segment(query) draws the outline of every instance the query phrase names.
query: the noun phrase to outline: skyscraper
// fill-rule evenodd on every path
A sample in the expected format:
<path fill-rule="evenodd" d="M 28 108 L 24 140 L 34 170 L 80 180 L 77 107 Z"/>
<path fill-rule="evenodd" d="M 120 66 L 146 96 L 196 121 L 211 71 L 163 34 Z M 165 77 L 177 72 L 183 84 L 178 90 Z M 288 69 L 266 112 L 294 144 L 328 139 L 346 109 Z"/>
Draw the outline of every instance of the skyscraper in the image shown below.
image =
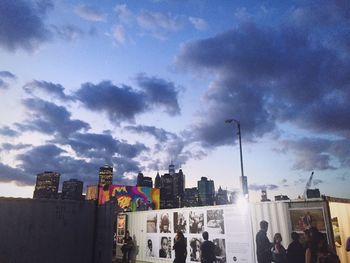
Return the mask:
<path fill-rule="evenodd" d="M 223 205 L 228 204 L 228 195 L 227 190 L 223 190 L 220 185 L 216 197 L 216 205 Z"/>
<path fill-rule="evenodd" d="M 154 183 L 155 188 L 161 188 L 161 178 L 159 174 L 159 172 L 157 172 L 157 174 L 155 178 L 155 185 Z"/>
<path fill-rule="evenodd" d="M 208 180 L 207 177 L 201 177 L 201 180 L 197 182 L 198 187 L 199 205 L 205 206 L 208 205 L 213 205 L 214 203 L 215 194 L 214 181 L 212 180 Z"/>
<path fill-rule="evenodd" d="M 45 172 L 38 174 L 37 175 L 35 190 L 34 191 L 33 198 L 45 198 L 54 199 L 58 198 L 58 188 L 59 186 L 60 174 L 56 172 L 49 171 L 45 171 Z"/>
<path fill-rule="evenodd" d="M 100 167 L 99 174 L 99 186 L 111 185 L 113 180 L 113 167 L 108 165 L 103 165 L 105 166 Z"/>
<path fill-rule="evenodd" d="M 152 188 L 153 186 L 153 181 L 151 177 L 145 177 L 142 172 L 139 172 L 137 178 L 137 184 L 136 184 L 137 186 L 148 187 Z"/>
<path fill-rule="evenodd" d="M 76 179 L 71 179 L 67 181 L 65 181 L 63 182 L 62 191 L 62 199 L 73 200 L 82 200 L 83 182 Z"/>

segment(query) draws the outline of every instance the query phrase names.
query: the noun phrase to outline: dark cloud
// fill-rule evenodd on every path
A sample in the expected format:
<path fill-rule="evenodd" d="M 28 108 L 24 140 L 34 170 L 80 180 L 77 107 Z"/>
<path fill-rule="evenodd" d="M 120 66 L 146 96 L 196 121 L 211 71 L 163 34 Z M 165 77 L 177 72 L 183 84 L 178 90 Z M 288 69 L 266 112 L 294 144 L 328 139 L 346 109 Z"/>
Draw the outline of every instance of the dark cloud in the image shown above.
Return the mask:
<path fill-rule="evenodd" d="M 0 130 L 0 135 L 11 137 L 15 137 L 18 136 L 19 133 L 11 128 L 7 126 L 3 126 L 5 127 L 1 127 Z"/>
<path fill-rule="evenodd" d="M 171 133 L 161 128 L 159 128 L 152 126 L 140 125 L 136 125 L 138 126 L 128 126 L 124 127 L 126 130 L 134 132 L 140 134 L 147 134 L 153 136 L 157 141 L 161 142 L 165 142 L 172 138 L 176 137 L 177 136 L 173 133 Z"/>
<path fill-rule="evenodd" d="M 1 163 L 0 164 L 0 182 L 5 183 L 13 182 L 17 184 L 18 185 L 30 185 L 35 183 L 35 180 L 34 176 L 30 176 L 28 175 L 20 169 L 11 167 L 5 164 Z"/>
<path fill-rule="evenodd" d="M 16 79 L 16 76 L 10 72 L 8 71 L 0 71 L 0 89 L 7 89 L 9 84 L 3 79 L 9 79 L 13 80 Z"/>
<path fill-rule="evenodd" d="M 180 108 L 178 104 L 178 89 L 173 82 L 167 81 L 163 79 L 155 77 L 149 77 L 144 74 L 139 74 L 136 78 L 138 84 L 144 91 L 149 101 L 156 106 L 164 106 L 167 113 L 171 115 L 175 115 L 180 113 Z"/>
<path fill-rule="evenodd" d="M 350 138 L 350 124 L 347 120 L 350 113 L 350 64 L 349 53 L 338 47 L 334 41 L 339 41 L 331 32 L 349 28 L 349 20 L 344 17 L 345 12 L 328 1 L 326 6 L 318 7 L 314 10 L 309 6 L 301 6 L 298 12 L 303 9 L 317 13 L 312 16 L 324 16 L 316 12 L 328 12 L 328 5 L 335 13 L 328 20 L 337 22 L 326 22 L 318 24 L 307 19 L 302 23 L 292 18 L 293 13 L 289 10 L 282 14 L 282 19 L 272 26 L 247 20 L 239 24 L 233 29 L 213 37 L 188 43 L 183 46 L 177 58 L 178 67 L 212 75 L 214 79 L 204 97 L 202 117 L 194 126 L 194 138 L 209 147 L 224 145 L 233 142 L 235 136 L 230 128 L 224 126 L 225 119 L 233 117 L 241 121 L 242 135 L 244 139 L 253 139 L 275 130 L 278 123 L 288 123 L 310 131 L 322 133 L 331 133 Z M 306 29 L 305 22 L 312 27 L 312 31 Z M 327 162 L 327 157 L 323 156 L 323 161 Z"/>
<path fill-rule="evenodd" d="M 67 137 L 70 134 L 80 130 L 86 130 L 90 128 L 89 124 L 86 123 L 80 120 L 71 119 L 71 114 L 62 106 L 57 106 L 56 104 L 36 98 L 31 98 L 23 100 L 23 104 L 31 114 L 25 122 L 21 123 L 16 123 L 16 126 L 22 131 L 38 131 L 47 134 L 58 135 L 63 137 Z"/>
<path fill-rule="evenodd" d="M 30 51 L 34 50 L 39 44 L 48 40 L 51 36 L 50 32 L 43 20 L 48 9 L 52 8 L 52 4 L 51 1 L 25 1 L 19 0 L 15 1 L 9 0 L 2 0 L 0 7 L 0 46 L 9 51 L 14 51 L 21 48 Z"/>
<path fill-rule="evenodd" d="M 133 122 L 137 114 L 141 114 L 154 108 L 164 107 L 166 111 L 172 115 L 179 112 L 177 101 L 177 91 L 175 91 L 173 84 L 156 78 L 148 78 L 143 75 L 143 81 L 141 84 L 144 90 L 145 91 L 139 91 L 124 85 L 120 87 L 114 85 L 109 81 L 104 81 L 96 85 L 89 83 L 84 83 L 76 93 L 76 97 L 89 109 L 95 111 L 105 112 L 113 123 L 117 125 L 122 121 L 126 121 Z M 168 99 L 164 98 L 164 94 L 167 94 L 172 97 Z M 160 93 L 158 97 L 154 93 L 157 89 Z"/>
<path fill-rule="evenodd" d="M 33 146 L 30 144 L 21 144 L 23 143 L 15 144 L 8 143 L 5 143 L 1 144 L 1 149 L 5 151 L 19 150 L 27 148 Z"/>
<path fill-rule="evenodd" d="M 254 184 L 250 184 L 249 186 L 249 190 L 255 191 L 268 190 L 275 190 L 279 188 L 277 185 L 271 184 L 264 185 Z"/>
<path fill-rule="evenodd" d="M 110 134 L 80 133 L 71 134 L 70 138 L 64 139 L 54 140 L 53 142 L 71 146 L 78 156 L 89 158 L 94 158 L 98 159 L 103 160 L 104 163 L 111 163 L 113 156 L 117 155 L 123 157 L 132 159 L 138 156 L 141 152 L 150 150 L 144 145 L 140 143 L 132 144 L 128 144 L 127 142 L 118 140 L 113 138 Z"/>
<path fill-rule="evenodd" d="M 91 83 L 86 83 L 82 85 L 80 89 L 76 93 L 77 99 L 81 101 L 88 109 L 95 111 L 101 111 L 107 113 L 108 117 L 113 123 L 117 124 L 121 121 L 129 120 L 133 121 L 136 114 L 144 112 L 147 108 L 146 103 L 141 93 L 136 91 L 132 90 L 132 88 L 126 86 L 118 87 L 114 85 L 109 81 L 105 81 L 95 85 Z"/>
<path fill-rule="evenodd" d="M 116 169 L 114 178 L 114 183 L 119 184 L 131 185 L 135 185 L 136 183 L 136 178 L 138 171 L 141 171 L 139 162 L 136 161 L 128 158 L 120 157 L 115 157 L 114 156 L 113 161 L 116 165 L 117 169 Z M 133 174 L 134 172 L 134 176 L 132 178 L 128 178 L 124 177 L 125 173 L 129 173 Z"/>
<path fill-rule="evenodd" d="M 62 174 L 62 181 L 68 179 L 72 178 L 76 178 L 81 180 L 85 183 L 92 184 L 97 183 L 98 179 L 98 170 L 100 165 L 96 163 L 90 162 L 80 159 L 75 159 L 69 156 L 65 155 L 66 151 L 52 144 L 43 145 L 34 147 L 26 152 L 22 154 L 18 154 L 16 158 L 22 163 L 18 167 L 22 169 L 29 177 L 35 178 L 36 175 L 44 171 L 56 171 Z"/>
<path fill-rule="evenodd" d="M 31 82 L 30 82 L 23 86 L 23 88 L 28 94 L 32 94 L 35 90 L 40 90 L 50 95 L 52 95 L 64 101 L 67 101 L 72 99 L 72 97 L 66 95 L 64 91 L 64 87 L 63 86 L 59 84 L 55 84 L 51 82 L 41 81 L 35 80 Z"/>
<path fill-rule="evenodd" d="M 314 138 L 301 138 L 303 139 L 291 141 L 293 140 L 284 141 L 282 142 L 284 149 L 289 150 L 295 153 L 296 159 L 293 165 L 294 169 L 307 171 L 320 170 L 331 170 L 339 168 L 350 168 L 350 140 L 344 139 L 338 140 L 334 140 Z"/>

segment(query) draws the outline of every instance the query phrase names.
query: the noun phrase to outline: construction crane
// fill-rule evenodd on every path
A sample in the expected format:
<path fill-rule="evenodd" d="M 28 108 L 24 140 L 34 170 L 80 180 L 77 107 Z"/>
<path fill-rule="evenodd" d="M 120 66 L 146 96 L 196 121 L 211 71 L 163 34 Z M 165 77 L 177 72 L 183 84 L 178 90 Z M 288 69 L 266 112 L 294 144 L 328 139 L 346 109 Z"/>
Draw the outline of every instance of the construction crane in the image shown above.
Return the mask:
<path fill-rule="evenodd" d="M 306 184 L 305 189 L 303 195 L 303 199 L 307 199 L 307 191 L 311 186 L 312 181 L 314 173 L 314 172 L 313 170 Z"/>

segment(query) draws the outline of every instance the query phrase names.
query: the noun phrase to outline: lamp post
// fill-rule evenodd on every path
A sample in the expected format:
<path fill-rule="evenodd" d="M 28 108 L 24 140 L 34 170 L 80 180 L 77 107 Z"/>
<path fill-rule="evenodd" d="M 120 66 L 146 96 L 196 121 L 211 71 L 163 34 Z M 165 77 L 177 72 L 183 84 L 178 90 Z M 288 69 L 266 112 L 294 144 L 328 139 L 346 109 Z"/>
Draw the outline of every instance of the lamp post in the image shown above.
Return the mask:
<path fill-rule="evenodd" d="M 239 140 L 240 154 L 241 173 L 241 181 L 242 193 L 245 198 L 248 199 L 248 193 L 247 178 L 248 177 L 244 176 L 243 163 L 242 149 L 241 136 L 240 121 L 239 121 L 235 119 L 228 119 L 224 122 L 230 124 L 230 123 L 234 123 L 237 125 L 238 131 Z"/>

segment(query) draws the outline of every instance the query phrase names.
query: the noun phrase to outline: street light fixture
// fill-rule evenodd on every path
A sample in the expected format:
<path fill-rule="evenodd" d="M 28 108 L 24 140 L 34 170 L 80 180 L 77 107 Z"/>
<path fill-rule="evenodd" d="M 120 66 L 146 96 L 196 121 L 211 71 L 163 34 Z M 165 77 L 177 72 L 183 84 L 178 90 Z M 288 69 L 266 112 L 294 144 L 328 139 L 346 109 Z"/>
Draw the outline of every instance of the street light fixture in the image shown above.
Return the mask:
<path fill-rule="evenodd" d="M 247 178 L 248 177 L 244 176 L 243 163 L 242 149 L 241 136 L 240 121 L 239 121 L 235 119 L 228 119 L 224 121 L 226 122 L 224 123 L 231 124 L 229 123 L 234 123 L 237 125 L 238 131 L 239 140 L 240 152 L 241 173 L 241 181 L 242 193 L 245 198 L 248 199 L 248 189 Z"/>

